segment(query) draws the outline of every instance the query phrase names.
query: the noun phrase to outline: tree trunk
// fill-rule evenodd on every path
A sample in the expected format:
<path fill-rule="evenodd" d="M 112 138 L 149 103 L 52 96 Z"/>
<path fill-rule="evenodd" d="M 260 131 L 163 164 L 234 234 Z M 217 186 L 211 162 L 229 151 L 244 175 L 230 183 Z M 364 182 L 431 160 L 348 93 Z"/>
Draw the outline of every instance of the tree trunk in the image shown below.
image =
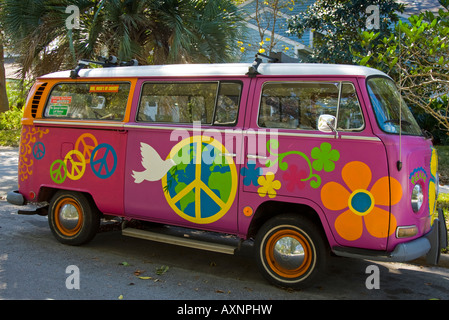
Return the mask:
<path fill-rule="evenodd" d="M 0 35 L 0 113 L 4 112 L 9 110 L 9 104 L 6 87 L 6 74 L 4 64 L 4 54 L 3 39 Z"/>

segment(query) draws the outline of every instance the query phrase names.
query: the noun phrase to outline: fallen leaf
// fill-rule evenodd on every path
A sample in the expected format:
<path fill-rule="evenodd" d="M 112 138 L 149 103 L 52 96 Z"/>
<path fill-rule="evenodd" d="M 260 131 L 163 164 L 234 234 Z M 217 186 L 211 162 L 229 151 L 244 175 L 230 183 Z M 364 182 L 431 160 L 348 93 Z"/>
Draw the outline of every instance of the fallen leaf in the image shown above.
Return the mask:
<path fill-rule="evenodd" d="M 158 275 L 162 275 L 166 273 L 169 269 L 169 267 L 164 265 L 162 266 L 156 270 L 156 274 Z"/>
<path fill-rule="evenodd" d="M 124 261 L 120 263 L 121 265 L 125 266 L 129 266 L 129 263 L 125 261 Z"/>
<path fill-rule="evenodd" d="M 123 295 L 121 295 L 117 298 L 120 300 L 122 300 L 124 298 Z"/>
<path fill-rule="evenodd" d="M 144 270 L 136 270 L 135 272 L 134 270 L 134 275 L 139 276 L 146 271 Z"/>
<path fill-rule="evenodd" d="M 152 277 L 146 276 L 139 276 L 138 278 L 143 280 L 147 280 L 152 279 Z"/>

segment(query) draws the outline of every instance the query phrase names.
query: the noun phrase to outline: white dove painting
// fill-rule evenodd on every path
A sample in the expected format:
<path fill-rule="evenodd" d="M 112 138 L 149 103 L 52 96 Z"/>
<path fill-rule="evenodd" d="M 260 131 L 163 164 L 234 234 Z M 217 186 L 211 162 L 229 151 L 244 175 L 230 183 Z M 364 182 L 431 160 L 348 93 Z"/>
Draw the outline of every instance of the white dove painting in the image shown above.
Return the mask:
<path fill-rule="evenodd" d="M 134 183 L 140 183 L 145 180 L 150 181 L 157 181 L 162 179 L 166 174 L 176 163 L 171 159 L 163 160 L 154 148 L 149 145 L 145 143 L 141 143 L 141 147 L 142 165 L 146 170 L 139 172 L 133 170 L 132 176 L 135 180 Z"/>

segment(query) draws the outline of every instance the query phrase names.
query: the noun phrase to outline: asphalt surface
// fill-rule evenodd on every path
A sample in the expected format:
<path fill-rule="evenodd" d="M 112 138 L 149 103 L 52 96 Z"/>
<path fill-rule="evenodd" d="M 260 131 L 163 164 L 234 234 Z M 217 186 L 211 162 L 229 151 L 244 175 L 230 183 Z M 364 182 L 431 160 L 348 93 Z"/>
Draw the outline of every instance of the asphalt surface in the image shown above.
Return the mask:
<path fill-rule="evenodd" d="M 252 259 L 251 244 L 245 244 L 239 254 L 232 256 L 141 240 L 122 236 L 120 231 L 112 229 L 99 233 L 91 243 L 81 247 L 66 246 L 57 242 L 51 234 L 46 217 L 17 215 L 18 207 L 5 202 L 6 193 L 17 187 L 17 148 L 0 148 L 0 300 L 34 299 L 79 300 L 179 300 L 179 308 L 194 301 L 213 300 L 223 301 L 318 300 L 404 300 L 449 299 L 449 270 L 445 254 L 439 267 L 427 266 L 422 259 L 411 263 L 382 263 L 356 259 L 332 258 L 329 273 L 310 289 L 295 291 L 278 288 L 267 283 L 260 275 Z M 379 288 L 368 288 L 367 283 L 373 266 L 379 273 L 380 279 Z M 79 287 L 69 288 L 74 265 L 79 272 Z M 177 307 L 169 312 L 176 313 Z"/>

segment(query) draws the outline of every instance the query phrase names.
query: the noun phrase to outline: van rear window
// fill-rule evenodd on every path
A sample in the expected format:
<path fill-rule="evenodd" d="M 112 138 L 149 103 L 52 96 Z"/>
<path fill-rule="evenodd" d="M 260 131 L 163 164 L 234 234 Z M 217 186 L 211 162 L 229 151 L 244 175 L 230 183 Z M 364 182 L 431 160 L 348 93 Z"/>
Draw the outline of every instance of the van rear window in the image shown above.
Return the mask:
<path fill-rule="evenodd" d="M 236 124 L 242 85 L 240 82 L 220 82 L 182 82 L 145 83 L 143 87 L 137 121 L 144 122 L 167 123 L 192 123 L 197 120 L 203 124 L 214 125 L 225 125 L 232 126 Z"/>
<path fill-rule="evenodd" d="M 130 83 L 78 83 L 63 83 L 56 85 L 53 89 L 45 107 L 44 116 L 48 118 L 78 119 L 83 120 L 113 120 L 120 121 L 124 119 L 130 88 Z"/>

